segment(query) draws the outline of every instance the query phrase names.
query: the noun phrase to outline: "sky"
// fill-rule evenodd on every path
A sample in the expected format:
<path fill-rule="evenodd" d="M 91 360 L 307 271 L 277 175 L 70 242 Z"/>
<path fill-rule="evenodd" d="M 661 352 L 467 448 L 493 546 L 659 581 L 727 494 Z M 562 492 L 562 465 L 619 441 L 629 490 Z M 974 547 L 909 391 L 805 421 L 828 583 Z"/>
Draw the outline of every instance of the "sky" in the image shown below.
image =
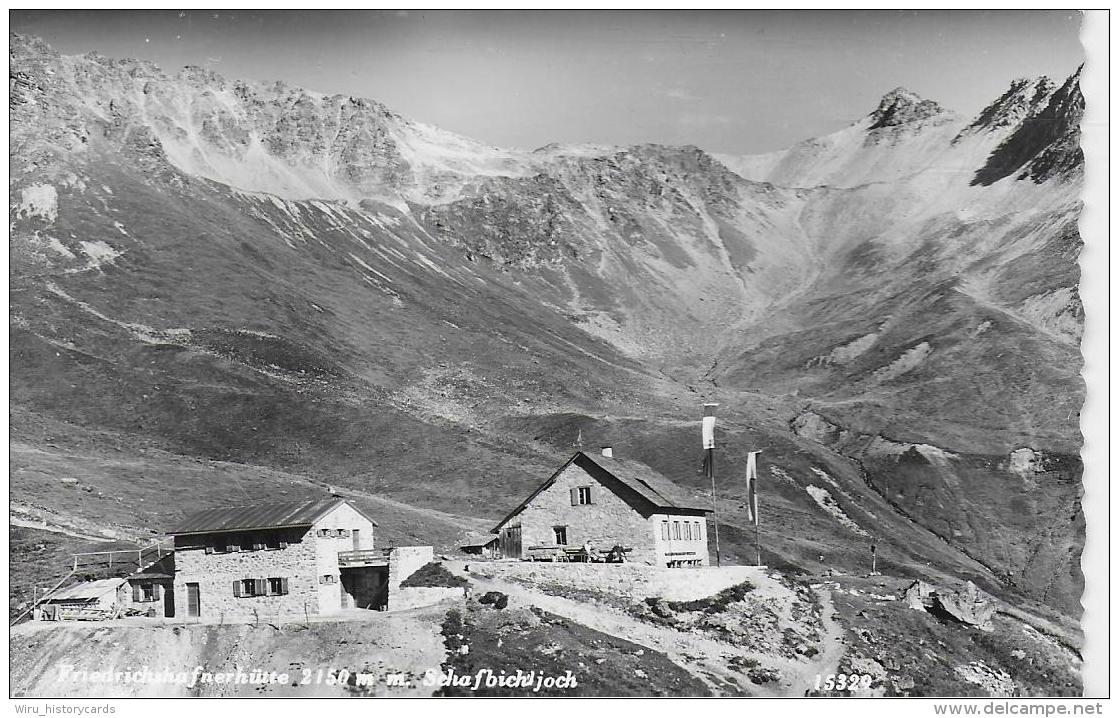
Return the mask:
<path fill-rule="evenodd" d="M 98 51 L 107 56 L 150 59 L 172 74 L 184 65 L 202 65 L 230 79 L 283 80 L 309 90 L 373 98 L 408 117 L 498 146 L 530 149 L 554 142 L 693 144 L 712 152 L 753 155 L 843 128 L 873 110 L 883 94 L 899 85 L 970 117 L 1004 92 L 1014 78 L 1048 75 L 1060 83 L 1083 61 L 1078 14 L 1072 11 L 359 11 L 56 11 L 10 11 L 10 30 L 39 36 L 64 55 Z"/>

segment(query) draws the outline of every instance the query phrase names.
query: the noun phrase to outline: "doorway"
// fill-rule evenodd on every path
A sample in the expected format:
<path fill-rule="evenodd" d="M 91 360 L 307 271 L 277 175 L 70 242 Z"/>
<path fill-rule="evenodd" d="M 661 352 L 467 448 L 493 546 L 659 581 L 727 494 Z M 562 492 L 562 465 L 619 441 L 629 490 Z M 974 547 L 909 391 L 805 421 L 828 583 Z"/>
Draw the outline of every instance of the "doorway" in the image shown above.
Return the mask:
<path fill-rule="evenodd" d="M 187 599 L 188 617 L 200 617 L 200 591 L 198 583 L 186 583 L 187 595 Z"/>

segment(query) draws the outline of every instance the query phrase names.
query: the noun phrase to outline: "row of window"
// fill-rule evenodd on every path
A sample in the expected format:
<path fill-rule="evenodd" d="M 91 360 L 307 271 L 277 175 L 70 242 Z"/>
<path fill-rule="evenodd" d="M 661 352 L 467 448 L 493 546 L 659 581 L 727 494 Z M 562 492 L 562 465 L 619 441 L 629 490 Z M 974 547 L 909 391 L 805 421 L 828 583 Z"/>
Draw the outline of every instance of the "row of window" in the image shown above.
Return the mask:
<path fill-rule="evenodd" d="M 700 540 L 703 538 L 702 527 L 702 522 L 696 521 L 680 521 L 678 520 L 670 522 L 666 520 L 661 522 L 661 538 L 664 540 Z"/>
<path fill-rule="evenodd" d="M 351 533 L 350 529 L 332 529 L 324 528 L 318 530 L 317 535 L 321 537 L 331 538 L 329 537 L 340 538 L 345 538 L 350 537 Z"/>
<path fill-rule="evenodd" d="M 289 593 L 288 578 L 270 577 L 268 578 L 249 578 L 233 581 L 233 596 L 238 597 L 249 597 L 285 595 Z"/>
<path fill-rule="evenodd" d="M 255 536 L 249 535 L 215 536 L 205 547 L 205 553 L 228 553 L 244 551 L 277 550 L 287 548 L 288 542 L 281 540 L 278 535 L 269 534 Z"/>

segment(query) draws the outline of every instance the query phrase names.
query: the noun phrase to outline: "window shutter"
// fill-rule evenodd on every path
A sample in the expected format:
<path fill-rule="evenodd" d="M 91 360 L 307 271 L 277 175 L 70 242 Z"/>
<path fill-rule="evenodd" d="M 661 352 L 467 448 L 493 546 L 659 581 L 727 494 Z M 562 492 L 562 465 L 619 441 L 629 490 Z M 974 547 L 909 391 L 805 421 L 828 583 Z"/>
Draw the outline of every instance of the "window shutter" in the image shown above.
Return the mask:
<path fill-rule="evenodd" d="M 234 580 L 233 583 L 233 595 L 236 597 L 242 597 L 242 584 L 240 580 Z"/>
<path fill-rule="evenodd" d="M 289 592 L 289 578 L 281 578 L 281 595 L 287 595 Z"/>
<path fill-rule="evenodd" d="M 578 489 L 573 487 L 570 491 L 571 505 L 578 505 Z"/>
<path fill-rule="evenodd" d="M 142 602 L 142 594 L 141 587 L 138 583 L 133 585 L 132 598 L 133 602 Z"/>
<path fill-rule="evenodd" d="M 594 497 L 593 487 L 587 487 L 587 504 L 594 504 L 593 496 Z"/>
<path fill-rule="evenodd" d="M 263 596 L 268 594 L 268 584 L 267 579 L 260 578 L 255 580 L 255 588 L 254 595 Z"/>

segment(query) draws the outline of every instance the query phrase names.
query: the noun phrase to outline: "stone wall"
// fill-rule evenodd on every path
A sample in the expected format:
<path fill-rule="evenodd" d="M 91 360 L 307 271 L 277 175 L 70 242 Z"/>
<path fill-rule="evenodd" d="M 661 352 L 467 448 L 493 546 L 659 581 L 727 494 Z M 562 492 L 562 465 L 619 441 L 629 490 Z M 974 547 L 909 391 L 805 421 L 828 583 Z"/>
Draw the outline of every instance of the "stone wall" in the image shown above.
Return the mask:
<path fill-rule="evenodd" d="M 403 581 L 420 568 L 434 560 L 433 547 L 429 546 L 415 546 L 411 547 L 394 547 L 389 555 L 389 585 L 390 605 L 393 591 L 398 588 Z"/>
<path fill-rule="evenodd" d="M 405 588 L 397 587 L 390 590 L 388 609 L 394 611 L 431 605 L 447 600 L 454 600 L 463 598 L 467 595 L 464 587 L 453 588 L 445 587 L 413 587 Z"/>
<path fill-rule="evenodd" d="M 229 553 L 206 553 L 202 547 L 176 546 L 176 571 L 174 583 L 176 618 L 186 618 L 188 614 L 188 583 L 199 583 L 200 619 L 205 621 L 218 620 L 247 620 L 281 614 L 318 613 L 320 604 L 315 543 L 307 531 L 301 536 L 289 536 L 288 547 L 274 550 L 245 550 Z M 244 578 L 288 578 L 288 595 L 278 596 L 235 597 L 233 583 Z"/>
<path fill-rule="evenodd" d="M 173 579 L 130 579 L 122 589 L 122 596 L 120 603 L 122 609 L 133 609 L 146 612 L 151 608 L 155 608 L 157 617 L 164 617 L 167 601 L 174 603 Z M 154 584 L 154 601 L 134 601 L 134 585 L 149 583 Z M 185 616 L 185 606 L 182 612 Z"/>
<path fill-rule="evenodd" d="M 177 619 L 187 617 L 188 605 L 187 582 L 200 584 L 200 620 L 249 620 L 284 614 L 323 614 L 339 612 L 342 608 L 342 589 L 338 552 L 374 549 L 374 527 L 370 521 L 348 504 L 342 503 L 308 529 L 280 530 L 288 546 L 280 549 L 249 550 L 246 545 L 238 552 L 206 553 L 202 545 L 206 538 L 199 536 L 179 536 L 176 541 L 174 593 Z M 284 595 L 240 597 L 234 595 L 233 582 L 250 578 L 288 578 L 288 593 Z M 337 536 L 338 529 L 345 529 L 349 535 Z M 353 533 L 356 529 L 358 536 L 356 546 Z M 321 530 L 328 530 L 328 535 L 320 535 Z"/>
<path fill-rule="evenodd" d="M 567 526 L 567 546 L 580 547 L 590 540 L 596 549 L 607 549 L 619 544 L 634 549 L 628 558 L 632 561 L 654 565 L 658 559 L 654 531 L 656 525 L 578 466 L 572 463 L 558 476 L 553 484 L 533 499 L 509 524 L 522 526 L 522 546 L 526 553 L 529 546 L 555 544 L 553 526 Z M 590 486 L 592 503 L 584 505 L 572 505 L 571 490 Z"/>
<path fill-rule="evenodd" d="M 469 564 L 470 570 L 467 575 L 474 573 L 503 580 L 522 580 L 536 584 L 561 584 L 567 587 L 606 592 L 639 600 L 656 595 L 669 600 L 692 600 L 713 595 L 724 589 L 746 580 L 769 591 L 783 591 L 769 576 L 765 567 L 743 566 L 666 568 L 631 564 L 560 563 L 505 561 L 488 562 L 460 561 L 456 565 Z"/>
<path fill-rule="evenodd" d="M 401 587 L 401 583 L 416 571 L 434 560 L 433 548 L 429 545 L 419 547 L 398 547 L 393 549 L 389 556 L 389 568 L 388 609 L 394 611 L 434 604 L 444 600 L 461 598 L 466 595 L 463 588 L 432 587 Z"/>
<path fill-rule="evenodd" d="M 357 550 L 370 550 L 374 548 L 374 527 L 370 521 L 348 504 L 343 503 L 313 525 L 309 538 L 314 550 L 319 613 L 333 613 L 342 609 L 342 588 L 338 558 L 338 552 Z M 347 536 L 335 536 L 338 529 L 345 529 L 351 533 Z M 358 545 L 354 546 L 353 530 L 358 530 Z M 331 583 L 320 583 L 323 576 L 330 576 Z M 331 533 L 327 536 L 321 536 L 320 531 L 325 529 Z M 354 605 L 352 596 L 346 605 Z"/>

